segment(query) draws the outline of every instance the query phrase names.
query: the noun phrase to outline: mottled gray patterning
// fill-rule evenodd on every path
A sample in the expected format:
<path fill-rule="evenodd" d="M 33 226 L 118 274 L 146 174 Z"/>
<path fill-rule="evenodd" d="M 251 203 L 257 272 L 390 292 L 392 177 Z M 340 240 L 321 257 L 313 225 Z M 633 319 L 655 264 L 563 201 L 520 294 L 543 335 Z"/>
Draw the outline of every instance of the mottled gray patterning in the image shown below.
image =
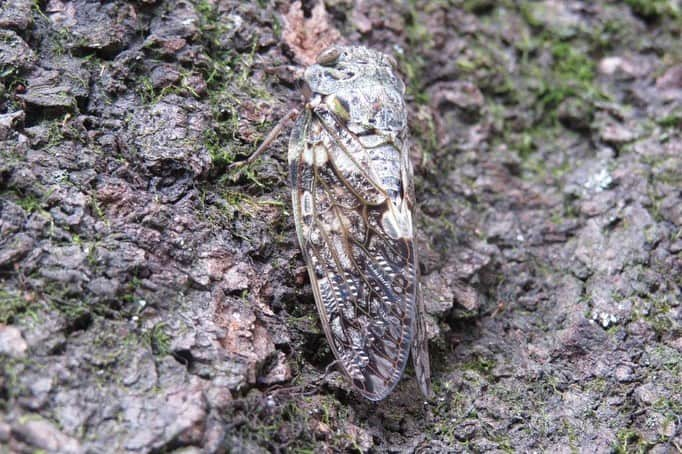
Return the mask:
<path fill-rule="evenodd" d="M 394 73 L 395 60 L 383 54 L 363 47 L 333 47 L 319 54 L 316 64 L 307 69 L 304 77 L 311 95 L 291 134 L 288 155 L 296 229 L 310 276 L 317 306 L 328 341 L 341 367 L 361 394 L 370 400 L 381 400 L 389 394 L 401 377 L 411 348 L 418 381 L 424 394 L 430 396 L 430 372 L 413 227 L 414 194 L 412 168 L 408 155 L 407 115 L 404 100 L 405 85 Z"/>

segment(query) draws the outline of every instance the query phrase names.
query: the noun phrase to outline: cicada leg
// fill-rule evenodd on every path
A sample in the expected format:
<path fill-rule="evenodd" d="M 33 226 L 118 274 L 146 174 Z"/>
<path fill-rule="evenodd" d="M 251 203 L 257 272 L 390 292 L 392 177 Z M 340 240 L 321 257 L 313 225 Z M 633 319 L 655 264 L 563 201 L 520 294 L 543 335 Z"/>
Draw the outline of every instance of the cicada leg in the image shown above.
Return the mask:
<path fill-rule="evenodd" d="M 230 164 L 228 168 L 231 170 L 240 168 L 251 164 L 262 155 L 279 136 L 289 120 L 293 119 L 299 115 L 299 111 L 296 109 L 292 109 L 283 117 L 279 121 L 271 131 L 267 135 L 261 144 L 247 159 Z"/>

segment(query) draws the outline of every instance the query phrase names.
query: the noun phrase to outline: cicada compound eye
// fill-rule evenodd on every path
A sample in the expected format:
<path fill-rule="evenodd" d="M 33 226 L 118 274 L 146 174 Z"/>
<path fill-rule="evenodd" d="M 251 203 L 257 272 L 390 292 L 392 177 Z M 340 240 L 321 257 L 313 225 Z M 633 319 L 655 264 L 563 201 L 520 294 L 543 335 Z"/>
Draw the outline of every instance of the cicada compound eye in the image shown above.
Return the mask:
<path fill-rule="evenodd" d="M 316 60 L 317 64 L 324 66 L 330 66 L 336 63 L 342 51 L 337 47 L 333 46 L 321 52 L 318 56 Z"/>

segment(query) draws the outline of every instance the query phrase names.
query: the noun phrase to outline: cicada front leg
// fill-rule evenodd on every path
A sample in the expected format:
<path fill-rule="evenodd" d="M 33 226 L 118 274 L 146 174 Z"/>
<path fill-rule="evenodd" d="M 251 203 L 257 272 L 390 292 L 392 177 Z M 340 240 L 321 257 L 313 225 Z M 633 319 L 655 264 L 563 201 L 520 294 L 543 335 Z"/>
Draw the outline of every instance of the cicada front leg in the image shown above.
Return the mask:
<path fill-rule="evenodd" d="M 264 152 L 268 150 L 270 146 L 279 136 L 289 120 L 296 118 L 299 114 L 298 109 L 291 109 L 285 116 L 281 118 L 275 126 L 267 135 L 259 147 L 246 159 L 242 161 L 233 162 L 233 163 L 229 165 L 228 169 L 232 170 L 241 168 L 249 165 L 256 161 Z"/>

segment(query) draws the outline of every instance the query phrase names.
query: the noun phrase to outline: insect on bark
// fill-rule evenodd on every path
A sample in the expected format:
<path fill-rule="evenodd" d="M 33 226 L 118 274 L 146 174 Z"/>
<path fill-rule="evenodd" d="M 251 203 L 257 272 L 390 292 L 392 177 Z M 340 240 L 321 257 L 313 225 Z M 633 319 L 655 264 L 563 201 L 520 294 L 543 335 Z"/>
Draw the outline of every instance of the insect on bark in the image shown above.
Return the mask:
<path fill-rule="evenodd" d="M 423 393 L 430 397 L 430 369 L 414 231 L 414 203 L 413 171 L 409 157 L 407 114 L 404 98 L 405 86 L 395 73 L 395 61 L 391 57 L 367 48 L 333 46 L 317 56 L 317 63 L 307 68 L 304 77 L 308 93 L 308 100 L 292 131 L 289 143 L 288 157 L 294 217 L 298 239 L 308 270 L 318 312 L 329 344 L 341 368 L 360 394 L 371 400 L 381 400 L 391 392 L 401 377 L 411 350 L 418 382 Z M 281 131 L 284 120 L 279 123 L 261 146 L 246 162 L 253 162 Z"/>

